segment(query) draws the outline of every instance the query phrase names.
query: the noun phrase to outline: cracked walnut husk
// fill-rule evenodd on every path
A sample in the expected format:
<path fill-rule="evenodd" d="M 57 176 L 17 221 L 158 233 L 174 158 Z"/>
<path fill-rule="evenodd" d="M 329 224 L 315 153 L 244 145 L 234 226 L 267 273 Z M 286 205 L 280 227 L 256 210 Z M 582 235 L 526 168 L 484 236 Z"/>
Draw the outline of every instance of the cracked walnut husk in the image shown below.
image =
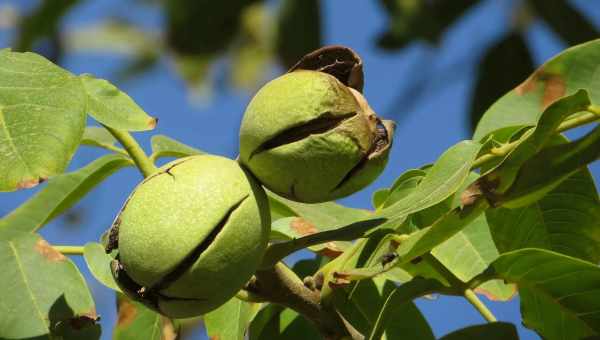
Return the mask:
<path fill-rule="evenodd" d="M 235 161 L 216 156 L 202 155 L 179 159 L 164 166 L 155 174 L 147 178 L 134 190 L 115 220 L 107 250 L 118 252 L 110 268 L 121 289 L 130 297 L 169 317 L 181 318 L 201 315 L 218 307 L 234 296 L 251 277 L 261 261 L 267 244 L 270 227 L 270 217 L 267 199 L 264 191 L 252 176 Z"/>
<path fill-rule="evenodd" d="M 394 131 L 394 122 L 379 119 L 361 93 L 355 88 L 348 86 L 331 74 L 313 70 L 295 70 L 271 81 L 259 90 L 246 109 L 240 129 L 240 160 L 259 180 L 268 189 L 289 199 L 310 203 L 329 201 L 344 197 L 362 189 L 378 177 L 386 165 Z"/>

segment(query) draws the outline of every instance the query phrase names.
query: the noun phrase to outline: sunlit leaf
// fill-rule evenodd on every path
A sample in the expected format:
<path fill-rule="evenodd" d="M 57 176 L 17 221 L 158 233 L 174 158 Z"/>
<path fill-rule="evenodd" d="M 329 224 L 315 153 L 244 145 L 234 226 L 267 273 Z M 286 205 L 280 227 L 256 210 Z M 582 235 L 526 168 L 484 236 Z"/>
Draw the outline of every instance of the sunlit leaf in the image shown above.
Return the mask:
<path fill-rule="evenodd" d="M 526 207 L 515 209 L 500 208 L 487 210 L 486 213 L 495 243 L 502 252 L 532 247 L 548 249 L 595 263 L 600 262 L 600 202 L 593 178 L 588 170 L 580 170 L 551 191 L 538 201 Z"/>
<path fill-rule="evenodd" d="M 284 233 L 287 237 L 302 236 L 313 234 L 317 232 L 331 230 L 346 226 L 356 222 L 367 220 L 374 218 L 372 213 L 367 210 L 350 208 L 333 202 L 329 202 L 313 204 L 307 204 L 293 201 L 283 198 L 269 192 L 269 198 L 271 202 L 275 202 L 279 206 L 278 215 L 295 216 L 300 218 L 290 219 L 286 221 L 294 224 L 286 223 Z M 348 242 L 337 241 L 328 243 L 324 248 L 316 247 L 320 249 L 328 249 L 337 253 L 348 247 Z"/>
<path fill-rule="evenodd" d="M 391 205 L 381 210 L 375 215 L 392 219 L 398 218 L 432 206 L 442 201 L 457 191 L 463 183 L 469 174 L 471 165 L 481 148 L 481 144 L 469 141 L 464 141 L 455 145 L 446 151 L 427 172 L 427 175 L 422 180 L 417 188 L 409 194 L 400 199 Z"/>
<path fill-rule="evenodd" d="M 131 131 L 142 131 L 154 129 L 158 119 L 149 116 L 126 94 L 109 82 L 103 79 L 98 79 L 93 76 L 88 74 L 84 74 L 79 77 L 87 95 L 87 109 L 90 115 L 99 122 L 112 128 Z"/>
<path fill-rule="evenodd" d="M 485 215 L 480 215 L 463 229 L 446 241 L 437 247 L 433 249 L 431 253 L 451 272 L 462 281 L 466 282 L 487 268 L 489 264 L 500 255 L 493 240 Z M 493 280 L 486 283 L 478 288 L 478 292 L 482 292 L 490 299 L 504 301 L 510 299 L 516 292 L 514 285 L 507 285 L 498 280 Z"/>
<path fill-rule="evenodd" d="M 290 309 L 285 309 L 278 305 L 270 304 L 262 309 L 253 320 L 249 330 L 249 340 L 256 340 L 268 339 L 277 340 L 290 340 L 319 339 L 320 335 L 312 324 L 296 312 Z"/>
<path fill-rule="evenodd" d="M 85 130 L 81 142 L 82 145 L 86 145 L 91 146 L 102 148 L 119 153 L 127 155 L 126 151 L 114 145 L 117 141 L 113 135 L 111 134 L 104 128 L 92 126 L 85 127 Z"/>
<path fill-rule="evenodd" d="M 418 339 L 435 339 L 431 329 L 423 316 L 416 306 L 412 303 L 412 299 L 418 296 L 409 294 L 416 292 L 411 290 L 407 295 L 399 292 L 405 288 L 399 288 L 391 282 L 381 278 L 377 278 L 358 282 L 354 288 L 335 289 L 334 299 L 336 307 L 348 321 L 362 333 L 370 336 L 365 339 L 386 339 L 390 340 L 404 337 Z"/>
<path fill-rule="evenodd" d="M 600 91 L 597 91 L 597 85 L 600 65 L 597 61 L 600 57 L 600 40 L 594 40 L 589 42 L 567 49 L 551 59 L 539 68 L 526 80 L 514 89 L 510 91 L 493 104 L 486 112 L 480 121 L 474 135 L 474 140 L 480 140 L 490 133 L 501 128 L 512 126 L 530 126 L 535 125 L 544 109 L 557 100 L 567 95 L 571 95 L 581 89 L 588 90 L 591 102 L 596 105 L 600 104 Z"/>
<path fill-rule="evenodd" d="M 549 146 L 527 161 L 520 168 L 515 181 L 511 186 L 498 200 L 504 206 L 510 208 L 516 208 L 528 205 L 538 200 L 555 188 L 563 181 L 580 169 L 600 158 L 600 124 L 590 132 L 581 138 L 572 142 Z"/>
<path fill-rule="evenodd" d="M 37 235 L 26 233 L 21 234 L 8 240 L 4 239 L 0 240 L 0 268 L 4 276 L 0 282 L 0 339 L 20 339 L 31 338 L 51 340 L 60 337 L 66 339 L 100 339 L 100 327 L 96 324 L 97 316 L 93 300 L 82 275 L 70 260 L 50 246 L 47 242 Z"/>
<path fill-rule="evenodd" d="M 588 95 L 586 91 L 581 90 L 570 96 L 562 97 L 554 102 L 544 110 L 534 128 L 525 132 L 514 149 L 498 167 L 491 171 L 481 178 L 482 183 L 488 183 L 493 189 L 496 194 L 504 193 L 509 189 L 513 190 L 513 185 L 516 180 L 521 181 L 522 171 L 535 165 L 530 164 L 534 158 L 539 157 L 538 153 L 551 142 L 556 134 L 556 129 L 565 118 L 570 115 L 583 110 L 590 104 Z M 539 171 L 543 171 L 544 175 L 553 173 L 559 171 L 557 167 L 550 164 L 544 164 L 543 167 L 538 169 L 536 175 L 540 174 Z M 570 160 L 557 158 L 560 163 L 570 164 Z M 523 165 L 529 161 L 528 167 Z M 578 164 L 581 166 L 586 164 Z"/>
<path fill-rule="evenodd" d="M 105 247 L 98 243 L 92 242 L 87 242 L 84 248 L 84 258 L 89 270 L 98 281 L 110 289 L 120 292 L 121 291 L 114 279 L 110 269 L 110 264 L 113 259 L 110 255 L 105 253 Z"/>
<path fill-rule="evenodd" d="M 600 289 L 600 268 L 595 264 L 553 252 L 539 249 L 528 248 L 503 254 L 491 265 L 496 277 L 518 284 L 521 300 L 521 308 L 523 320 L 526 326 L 534 329 L 543 337 L 549 339 L 574 338 L 579 339 L 589 336 L 600 334 Z"/>
<path fill-rule="evenodd" d="M 204 321 L 208 335 L 211 339 L 234 340 L 243 340 L 247 329 L 250 323 L 260 308 L 260 304 L 244 302 L 234 297 L 224 304 L 215 310 L 204 315 Z"/>
<path fill-rule="evenodd" d="M 175 157 L 177 158 L 195 155 L 203 154 L 204 152 L 195 148 L 189 146 L 169 137 L 162 135 L 156 135 L 151 138 L 152 152 L 151 159 L 158 159 L 164 157 Z"/>
<path fill-rule="evenodd" d="M 78 146 L 84 130 L 86 117 L 85 106 L 85 98 L 80 84 L 76 77 L 40 56 L 32 53 L 16 53 L 4 48 L 0 53 L 0 191 L 10 191 L 32 187 L 64 171 Z"/>
<path fill-rule="evenodd" d="M 27 201 L 6 216 L 0 219 L 0 229 L 12 229 L 27 232 L 33 232 L 78 202 L 82 197 L 114 172 L 126 166 L 132 165 L 132 160 L 120 155 L 106 155 L 75 171 L 52 178 L 46 187 L 37 193 Z"/>
<path fill-rule="evenodd" d="M 170 319 L 159 314 L 132 300 L 121 294 L 117 294 L 118 319 L 112 334 L 112 340 L 136 340 L 140 339 L 157 340 L 176 340 L 178 335 L 178 328 Z"/>
<path fill-rule="evenodd" d="M 470 119 L 471 127 L 474 130 L 483 113 L 501 96 L 516 86 L 529 76 L 534 70 L 534 66 L 532 58 L 523 35 L 519 33 L 511 32 L 486 51 L 482 61 L 479 63 L 476 80 L 474 86 L 474 91 L 471 95 Z"/>

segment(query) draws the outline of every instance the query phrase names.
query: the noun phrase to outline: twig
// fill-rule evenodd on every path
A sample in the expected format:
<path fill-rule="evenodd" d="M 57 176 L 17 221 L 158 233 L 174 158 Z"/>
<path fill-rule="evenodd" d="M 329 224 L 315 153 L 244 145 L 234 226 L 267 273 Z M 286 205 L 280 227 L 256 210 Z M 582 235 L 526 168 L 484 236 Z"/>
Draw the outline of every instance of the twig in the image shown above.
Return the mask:
<path fill-rule="evenodd" d="M 157 171 L 156 167 L 148 157 L 144 151 L 133 137 L 126 131 L 111 128 L 110 126 L 103 125 L 120 143 L 125 149 L 129 155 L 133 160 L 135 164 L 145 178 Z"/>
<path fill-rule="evenodd" d="M 53 248 L 64 255 L 83 255 L 84 251 L 84 247 L 82 246 L 52 246 Z"/>

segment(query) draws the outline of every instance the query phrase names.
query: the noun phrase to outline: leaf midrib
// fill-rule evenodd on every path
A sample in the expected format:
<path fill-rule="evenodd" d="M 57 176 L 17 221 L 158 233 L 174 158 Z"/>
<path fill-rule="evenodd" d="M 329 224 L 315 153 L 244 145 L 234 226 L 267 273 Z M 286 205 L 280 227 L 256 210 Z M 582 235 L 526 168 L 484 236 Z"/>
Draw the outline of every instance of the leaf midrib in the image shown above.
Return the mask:
<path fill-rule="evenodd" d="M 31 287 L 27 278 L 17 250 L 13 242 L 14 241 L 7 241 L 14 255 L 15 261 L 17 265 L 20 274 L 27 289 L 26 289 L 32 301 L 32 303 L 39 317 L 39 319 L 43 325 L 48 331 L 46 335 L 50 339 L 49 335 L 49 329 L 48 325 L 45 321 L 44 316 L 40 309 L 36 299 L 32 292 Z"/>

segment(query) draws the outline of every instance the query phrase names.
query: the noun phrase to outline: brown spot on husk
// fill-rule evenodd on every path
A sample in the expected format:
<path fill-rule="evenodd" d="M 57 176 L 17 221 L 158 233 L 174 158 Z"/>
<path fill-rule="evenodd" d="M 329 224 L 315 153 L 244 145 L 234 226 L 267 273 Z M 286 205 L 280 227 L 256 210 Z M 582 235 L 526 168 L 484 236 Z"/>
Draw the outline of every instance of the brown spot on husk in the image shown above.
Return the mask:
<path fill-rule="evenodd" d="M 55 249 L 46 241 L 40 238 L 36 243 L 34 248 L 36 252 L 40 254 L 48 260 L 54 262 L 64 261 L 66 258 L 64 255 Z"/>
<path fill-rule="evenodd" d="M 302 218 L 298 217 L 298 218 L 293 219 L 290 225 L 291 228 L 300 235 L 304 236 L 313 234 L 318 232 L 318 229 L 310 222 Z"/>
<path fill-rule="evenodd" d="M 216 335 L 212 336 L 208 339 L 213 340 L 219 340 L 220 338 L 220 336 Z"/>
<path fill-rule="evenodd" d="M 32 188 L 42 183 L 48 179 L 44 177 L 38 177 L 40 178 L 35 178 L 26 180 L 21 182 L 17 184 L 17 189 L 27 189 Z"/>
<path fill-rule="evenodd" d="M 123 299 L 119 299 L 118 310 L 118 314 L 117 327 L 126 327 L 134 321 L 137 314 L 137 308 L 134 303 L 126 298 L 121 298 Z"/>

